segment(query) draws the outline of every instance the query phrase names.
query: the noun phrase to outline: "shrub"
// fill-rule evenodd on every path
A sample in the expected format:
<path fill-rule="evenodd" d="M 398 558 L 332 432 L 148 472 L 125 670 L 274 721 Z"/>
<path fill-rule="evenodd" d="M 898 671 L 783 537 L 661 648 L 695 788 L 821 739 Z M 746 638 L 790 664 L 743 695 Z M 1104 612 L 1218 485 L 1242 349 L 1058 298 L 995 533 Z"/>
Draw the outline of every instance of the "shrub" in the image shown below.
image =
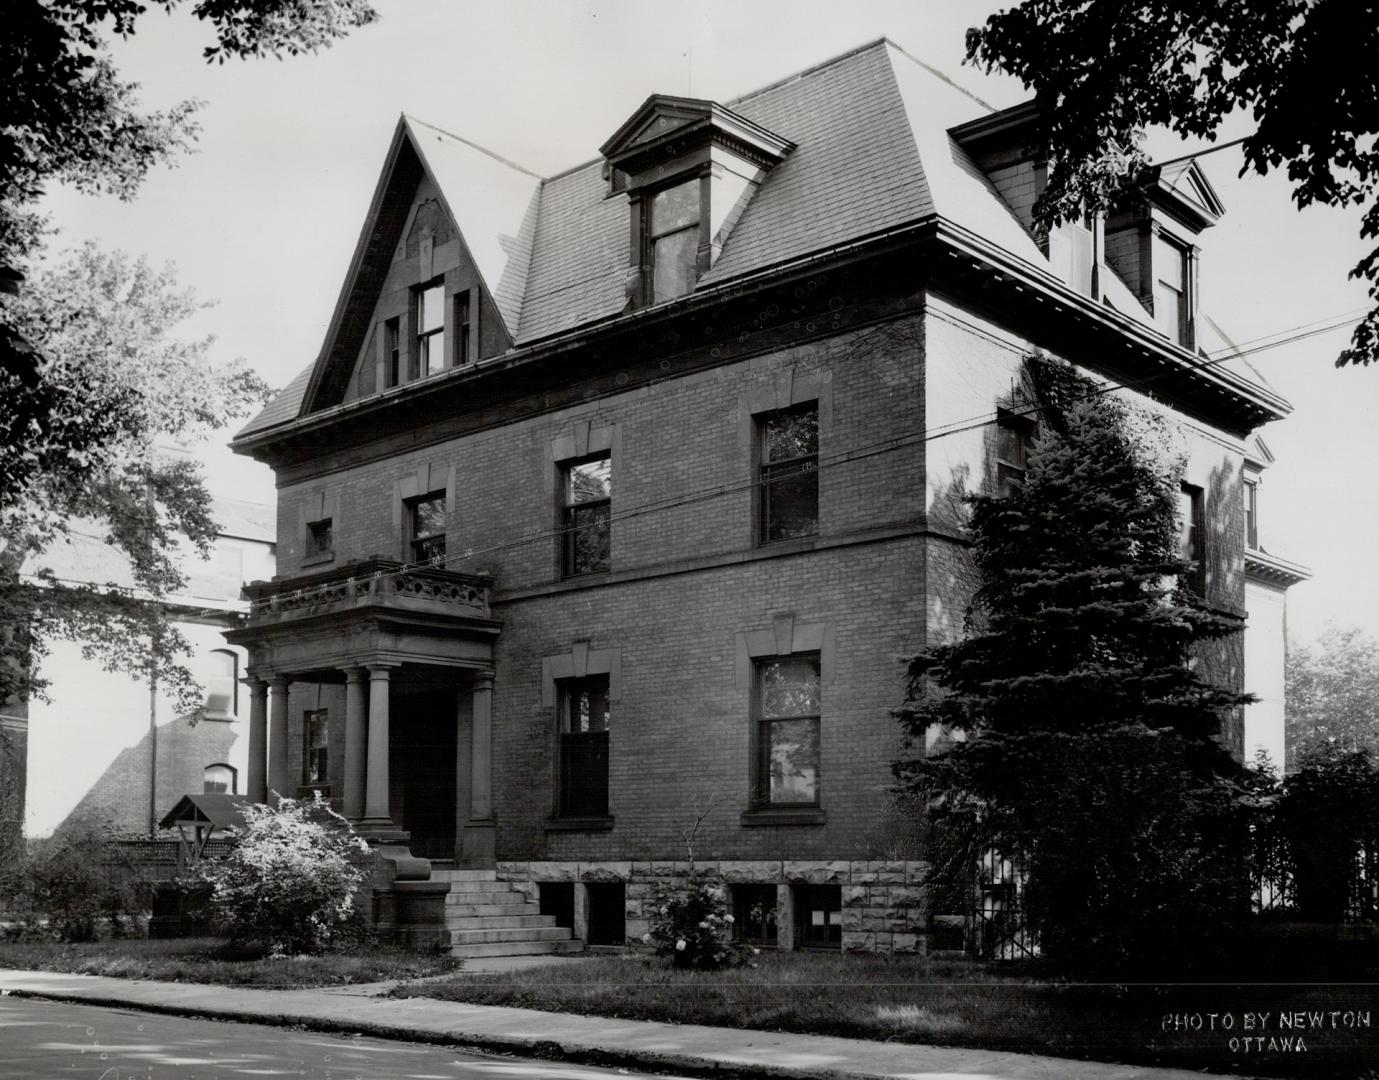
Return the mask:
<path fill-rule="evenodd" d="M 1298 915 L 1305 921 L 1338 923 L 1346 917 L 1356 883 L 1357 859 L 1364 850 L 1373 858 L 1373 847 L 1379 828 L 1379 772 L 1366 750 L 1347 751 L 1333 745 L 1322 745 L 1303 756 L 1299 770 L 1285 778 L 1274 812 L 1274 827 L 1286 847 L 1294 875 Z M 1355 914 L 1371 918 L 1376 914 L 1372 908 Z"/>
<path fill-rule="evenodd" d="M 368 848 L 345 819 L 331 810 L 318 794 L 311 803 L 285 798 L 275 807 L 259 805 L 245 807 L 246 825 L 238 831 L 238 842 L 231 854 L 204 870 L 212 889 L 212 904 L 221 927 L 234 944 L 262 944 L 274 955 L 322 952 L 358 928 L 362 915 L 355 897 L 367 874 L 364 863 Z"/>
<path fill-rule="evenodd" d="M 94 941 L 107 931 L 117 937 L 142 913 L 147 901 L 147 884 L 139 879 L 138 869 L 114 842 L 118 836 L 108 822 L 94 817 L 69 819 L 53 836 L 35 842 L 27 856 L 10 876 L 13 903 L 25 917 L 26 932 L 44 934 L 66 942 Z"/>
<path fill-rule="evenodd" d="M 651 929 L 644 941 L 654 944 L 656 955 L 671 957 L 675 967 L 711 971 L 746 964 L 758 950 L 745 943 L 733 940 L 733 915 L 728 911 L 726 890 L 691 871 L 686 890 L 660 884 L 653 895 Z"/>

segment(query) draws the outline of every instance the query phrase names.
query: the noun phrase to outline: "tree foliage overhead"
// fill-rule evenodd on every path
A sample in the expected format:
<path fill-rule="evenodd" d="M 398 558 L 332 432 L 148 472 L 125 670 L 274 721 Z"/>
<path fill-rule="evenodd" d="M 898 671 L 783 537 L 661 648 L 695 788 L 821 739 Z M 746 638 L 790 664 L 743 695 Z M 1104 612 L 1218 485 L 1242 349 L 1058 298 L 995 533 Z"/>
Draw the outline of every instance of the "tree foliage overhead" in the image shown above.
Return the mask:
<path fill-rule="evenodd" d="M 0 70 L 6 90 L 0 105 L 0 264 L 13 265 L 34 250 L 43 224 L 33 205 L 47 182 L 60 181 L 85 192 L 131 198 L 150 168 L 189 148 L 198 132 L 194 117 L 200 103 L 188 100 L 164 111 L 141 111 L 137 84 L 121 79 L 108 50 L 107 33 L 128 38 L 150 5 L 169 11 L 182 5 L 182 0 L 8 0 L 5 11 L 5 32 L 0 35 Z M 316 51 L 377 17 L 367 0 L 199 0 L 190 7 L 195 16 L 213 26 L 217 40 L 204 51 L 208 60 Z"/>
<path fill-rule="evenodd" d="M 121 78 L 109 52 L 109 35 L 127 38 L 150 7 L 169 12 L 184 0 L 9 0 L 0 39 L 0 293 L 0 386 L 0 703 L 43 690 L 35 667 L 51 637 L 73 637 L 113 667 L 159 676 L 189 702 L 195 683 L 174 658 L 183 644 L 159 607 L 138 598 L 162 598 L 181 585 L 177 537 L 186 535 L 204 554 L 214 534 L 207 492 L 195 466 L 164 457 L 152 449 L 159 438 L 193 439 L 243 414 L 263 396 L 264 385 L 243 367 L 208 362 L 209 339 L 188 342 L 170 332 L 202 306 L 166 272 L 86 247 L 54 269 L 37 266 L 49 226 L 36 206 L 46 184 L 59 181 L 88 193 L 132 198 L 151 167 L 174 161 L 197 137 L 195 100 L 159 112 L 141 109 L 137 84 Z M 367 0 L 194 0 L 189 10 L 214 29 L 214 42 L 203 51 L 207 60 L 313 52 L 378 17 Z M 38 557 L 80 526 L 119 550 L 133 571 L 129 589 L 62 581 Z"/>
<path fill-rule="evenodd" d="M 1129 193 L 1148 162 L 1141 145 L 1145 128 L 1162 125 L 1187 138 L 1214 138 L 1227 117 L 1243 109 L 1252 115 L 1256 128 L 1243 143 L 1244 171 L 1286 170 L 1299 208 L 1314 203 L 1365 207 L 1360 236 L 1379 238 L 1379 85 L 1379 5 L 1370 0 L 1252 0 L 1248 3 L 1209 0 L 1156 0 L 1131 6 L 1107 0 L 1027 0 L 968 31 L 968 58 L 987 68 L 1008 71 L 1034 90 L 1040 104 L 1042 147 L 1052 165 L 1048 184 L 1034 213 L 1046 225 L 1075 218 L 1083 209 L 1104 210 Z M 1379 363 L 1379 309 L 1377 305 L 1360 324 L 1336 365 Z M 1376 247 L 1350 273 L 1369 280 L 1371 296 L 1379 303 L 1379 251 Z"/>
<path fill-rule="evenodd" d="M 1379 639 L 1357 627 L 1329 626 L 1314 643 L 1290 648 L 1286 666 L 1286 720 L 1288 764 L 1291 768 L 1308 755 L 1326 749 L 1350 753 L 1364 751 L 1379 756 Z"/>
<path fill-rule="evenodd" d="M 159 437 L 194 442 L 264 400 L 267 386 L 241 363 L 215 364 L 208 355 L 213 339 L 178 336 L 180 325 L 206 306 L 177 284 L 172 272 L 87 245 L 38 273 L 19 295 L 0 297 L 0 315 L 34 347 L 36 382 L 28 386 L 10 372 L 0 372 L 0 401 L 23 400 L 41 392 L 45 424 L 36 420 L 31 409 L 0 411 L 0 472 L 8 495 L 0 508 L 0 628 L 9 636 L 0 675 L 0 700 L 42 691 L 44 681 L 35 675 L 46 641 L 59 637 L 81 640 L 110 667 L 157 675 L 175 690 L 190 693 L 195 683 L 175 659 L 183 643 L 157 607 L 144 601 L 173 594 L 184 582 L 179 537 L 187 537 L 202 556 L 208 554 L 216 529 L 198 466 L 156 448 Z M 129 566 L 129 581 L 66 582 L 44 565 L 43 555 L 85 529 L 117 550 Z"/>
<path fill-rule="evenodd" d="M 1173 941 L 1185 941 L 1184 924 L 1216 918 L 1239 894 L 1231 889 L 1230 846 L 1240 839 L 1237 809 L 1245 775 L 1214 736 L 1248 697 L 1200 678 L 1190 663 L 1194 645 L 1240 632 L 1240 622 L 1211 611 L 1181 583 L 1189 568 L 1178 552 L 1177 496 L 1181 465 L 1166 418 L 1105 395 L 1071 370 L 1031 358 L 1043 402 L 1040 433 L 1030 451 L 1024 483 L 1005 498 L 972 499 L 972 553 L 980 578 L 964 639 L 931 649 L 911 662 L 908 700 L 899 714 L 912 745 L 922 746 L 935 730 L 959 733 L 946 751 L 896 765 L 901 790 L 928 801 L 940 874 L 964 876 L 991 849 L 1023 859 L 1030 875 L 1026 906 L 1047 957 L 1069 967 L 1127 962 L 1163 944 L 1155 939 L 1174 923 Z"/>

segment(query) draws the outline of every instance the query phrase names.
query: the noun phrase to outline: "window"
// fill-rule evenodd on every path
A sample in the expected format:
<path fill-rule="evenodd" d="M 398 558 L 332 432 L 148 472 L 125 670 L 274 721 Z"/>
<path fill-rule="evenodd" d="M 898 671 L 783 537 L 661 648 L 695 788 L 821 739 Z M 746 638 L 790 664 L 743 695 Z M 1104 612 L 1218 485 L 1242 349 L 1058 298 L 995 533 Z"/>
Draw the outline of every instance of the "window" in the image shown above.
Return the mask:
<path fill-rule="evenodd" d="M 820 745 L 820 670 L 818 658 L 789 657 L 761 661 L 758 665 L 758 718 L 755 801 L 758 806 L 818 805 Z"/>
<path fill-rule="evenodd" d="M 443 369 L 446 361 L 446 342 L 444 312 L 444 284 L 441 279 L 416 290 L 416 304 L 417 350 L 415 376 L 425 377 Z"/>
<path fill-rule="evenodd" d="M 1259 545 L 1258 538 L 1258 482 L 1254 480 L 1244 480 L 1244 491 L 1245 537 L 1247 549 L 1257 550 Z"/>
<path fill-rule="evenodd" d="M 657 303 L 683 296 L 692 291 L 697 280 L 697 260 L 700 241 L 700 179 L 695 179 L 658 191 L 643 204 L 648 207 L 646 220 L 647 254 L 646 264 L 650 270 L 652 303 Z"/>
<path fill-rule="evenodd" d="M 328 781 L 328 710 L 324 709 L 309 710 L 304 713 L 303 735 L 304 745 L 302 781 L 304 785 L 325 785 Z"/>
<path fill-rule="evenodd" d="M 818 444 L 818 402 L 763 414 L 759 421 L 759 467 L 760 543 L 816 535 L 818 528 L 818 493 L 817 468 Z"/>
<path fill-rule="evenodd" d="M 322 556 L 329 555 L 333 548 L 333 534 L 332 519 L 327 518 L 321 520 L 308 523 L 307 528 L 306 557 Z"/>
<path fill-rule="evenodd" d="M 734 921 L 734 935 L 737 939 L 755 944 L 774 947 L 777 942 L 777 892 L 775 884 L 745 884 L 731 886 Z"/>
<path fill-rule="evenodd" d="M 837 949 L 841 947 L 841 885 L 804 885 L 796 887 L 795 901 L 797 924 L 797 940 L 802 948 Z"/>
<path fill-rule="evenodd" d="M 208 718 L 233 719 L 237 713 L 238 671 L 238 656 L 230 650 L 213 650 L 207 654 L 203 675 L 206 692 L 204 715 Z"/>
<path fill-rule="evenodd" d="M 999 409 L 996 430 L 997 496 L 1004 498 L 1023 485 L 1026 473 L 1028 454 L 1037 432 L 1037 422 L 1031 417 L 1018 415 L 1003 409 Z"/>
<path fill-rule="evenodd" d="M 562 575 L 571 576 L 607 571 L 610 566 L 611 457 L 606 452 L 596 457 L 562 466 Z"/>
<path fill-rule="evenodd" d="M 1189 303 L 1188 281 L 1189 273 L 1188 254 L 1186 250 L 1156 233 L 1153 239 L 1153 299 L 1155 323 L 1176 344 L 1190 345 L 1190 336 L 1188 331 Z"/>
<path fill-rule="evenodd" d="M 585 885 L 587 901 L 587 944 L 592 946 L 609 945 L 626 945 L 626 887 L 623 881 L 612 882 L 590 882 Z"/>
<path fill-rule="evenodd" d="M 414 563 L 444 564 L 446 549 L 446 496 L 444 492 L 434 492 L 406 502 L 410 536 L 409 547 L 409 560 Z"/>
<path fill-rule="evenodd" d="M 232 766 L 220 763 L 207 766 L 203 771 L 203 793 L 214 793 L 237 794 L 237 770 Z"/>
<path fill-rule="evenodd" d="M 608 815 L 609 707 L 609 678 L 605 675 L 562 680 L 560 687 L 560 725 L 558 814 L 563 817 L 602 817 Z"/>
<path fill-rule="evenodd" d="M 1191 569 L 1186 576 L 1186 582 L 1200 592 L 1204 586 L 1203 492 L 1201 488 L 1184 482 L 1180 488 L 1180 553 L 1182 558 L 1191 564 Z"/>
<path fill-rule="evenodd" d="M 384 387 L 389 388 L 399 385 L 401 376 L 399 319 L 395 317 L 387 320 L 384 325 Z"/>
<path fill-rule="evenodd" d="M 466 364 L 470 358 L 471 319 L 470 310 L 470 292 L 466 290 L 456 294 L 454 300 L 454 321 L 456 340 L 456 350 L 455 361 L 456 366 Z"/>

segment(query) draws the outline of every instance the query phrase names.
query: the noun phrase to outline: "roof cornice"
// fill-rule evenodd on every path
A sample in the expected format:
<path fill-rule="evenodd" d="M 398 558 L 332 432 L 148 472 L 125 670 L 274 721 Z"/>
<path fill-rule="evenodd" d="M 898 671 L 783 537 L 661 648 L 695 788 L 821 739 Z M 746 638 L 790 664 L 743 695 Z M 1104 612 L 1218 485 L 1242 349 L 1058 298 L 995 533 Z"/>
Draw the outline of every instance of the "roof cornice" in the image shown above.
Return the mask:
<path fill-rule="evenodd" d="M 1038 297 L 1122 337 L 1126 346 L 1154 359 L 1167 370 L 1199 382 L 1249 407 L 1257 424 L 1284 418 L 1293 410 L 1291 404 L 1281 396 L 1174 345 L 1156 331 L 1070 288 L 1047 271 L 1028 263 L 965 229 L 934 214 L 910 223 L 746 275 L 731 278 L 667 303 L 623 312 L 511 350 L 502 355 L 324 409 L 236 437 L 230 445 L 236 453 L 251 454 L 286 437 L 317 431 L 347 417 L 354 418 L 394 405 L 401 396 L 439 392 L 469 380 L 519 368 L 586 343 L 590 339 L 712 305 L 745 288 L 763 287 L 798 274 L 808 273 L 833 260 L 871 256 L 892 247 L 934 241 L 956 254 L 964 255 L 1000 275 L 1011 291 Z"/>
<path fill-rule="evenodd" d="M 1245 566 L 1247 578 L 1287 588 L 1310 579 L 1313 575 L 1310 569 L 1302 565 L 1284 559 L 1260 549 L 1250 549 L 1245 552 Z"/>

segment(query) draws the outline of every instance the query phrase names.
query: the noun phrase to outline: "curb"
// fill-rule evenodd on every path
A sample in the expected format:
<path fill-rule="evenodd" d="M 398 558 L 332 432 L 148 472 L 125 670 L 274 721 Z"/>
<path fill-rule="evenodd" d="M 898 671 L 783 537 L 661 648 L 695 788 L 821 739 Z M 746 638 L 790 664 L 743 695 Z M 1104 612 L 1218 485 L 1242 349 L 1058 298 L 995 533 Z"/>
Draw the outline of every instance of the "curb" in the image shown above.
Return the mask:
<path fill-rule="evenodd" d="M 77 994 L 46 990 L 6 989 L 0 995 L 31 1000 L 49 1000 L 103 1007 L 114 1007 L 164 1015 L 310 1030 L 323 1033 L 353 1035 L 445 1046 L 509 1056 L 613 1068 L 634 1068 L 643 1071 L 714 1077 L 718 1080 L 741 1078 L 787 1078 L 791 1080 L 894 1080 L 886 1074 L 853 1070 L 790 1068 L 751 1064 L 732 1064 L 670 1051 L 663 1053 L 609 1050 L 600 1048 L 567 1048 L 555 1040 L 442 1032 L 409 1028 L 372 1021 L 344 1022 L 322 1017 L 276 1013 L 267 1015 L 207 1007 L 168 1005 L 93 994 Z"/>

